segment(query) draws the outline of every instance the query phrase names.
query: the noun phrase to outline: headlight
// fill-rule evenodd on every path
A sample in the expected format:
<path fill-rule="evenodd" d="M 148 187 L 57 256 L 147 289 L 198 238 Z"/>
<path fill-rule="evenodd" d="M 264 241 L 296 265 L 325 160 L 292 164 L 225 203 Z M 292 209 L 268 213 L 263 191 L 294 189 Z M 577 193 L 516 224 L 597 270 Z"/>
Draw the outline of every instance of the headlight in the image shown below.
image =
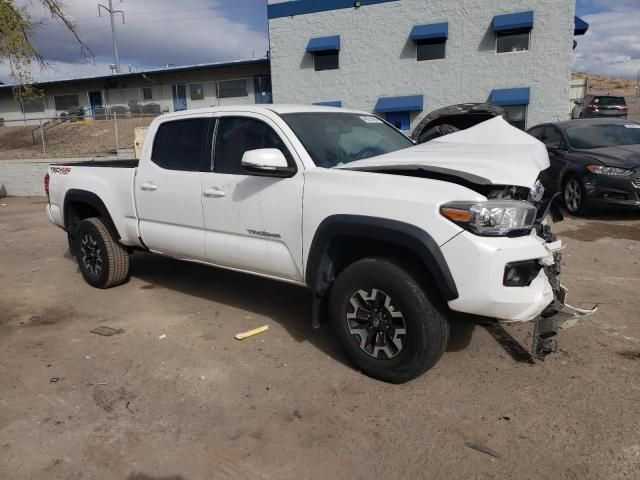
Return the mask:
<path fill-rule="evenodd" d="M 534 202 L 538 202 L 542 200 L 545 191 L 544 187 L 539 179 L 537 179 L 529 194 L 528 200 Z"/>
<path fill-rule="evenodd" d="M 586 167 L 590 172 L 596 174 L 600 174 L 614 176 L 628 176 L 632 174 L 634 170 L 630 170 L 621 168 L 611 167 L 596 165 L 590 165 Z"/>
<path fill-rule="evenodd" d="M 440 209 L 441 214 L 448 219 L 475 234 L 485 236 L 504 236 L 514 233 L 528 234 L 533 226 L 536 216 L 536 208 L 527 201 L 496 200 L 481 202 L 453 202 L 443 205 Z"/>

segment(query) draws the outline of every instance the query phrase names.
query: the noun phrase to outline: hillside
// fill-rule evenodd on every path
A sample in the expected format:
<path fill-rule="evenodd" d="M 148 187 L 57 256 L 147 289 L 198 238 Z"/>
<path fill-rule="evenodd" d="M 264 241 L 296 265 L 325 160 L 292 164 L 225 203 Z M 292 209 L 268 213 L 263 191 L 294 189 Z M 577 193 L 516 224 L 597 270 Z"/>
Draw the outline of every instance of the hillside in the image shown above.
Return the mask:
<path fill-rule="evenodd" d="M 603 76 L 580 72 L 572 73 L 572 79 L 582 79 L 587 78 L 589 87 L 588 93 L 606 93 L 634 98 L 636 94 L 635 88 L 636 86 L 636 81 L 627 79 Z"/>

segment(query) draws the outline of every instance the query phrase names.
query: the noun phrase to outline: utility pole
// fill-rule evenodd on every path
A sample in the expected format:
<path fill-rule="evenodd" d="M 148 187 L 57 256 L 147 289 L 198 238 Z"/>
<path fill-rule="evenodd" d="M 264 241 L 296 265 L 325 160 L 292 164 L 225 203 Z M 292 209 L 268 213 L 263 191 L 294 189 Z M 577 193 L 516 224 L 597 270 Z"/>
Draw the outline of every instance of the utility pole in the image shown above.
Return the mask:
<path fill-rule="evenodd" d="M 115 23 L 114 19 L 114 15 L 120 13 L 122 16 L 122 22 L 124 25 L 125 21 L 124 12 L 121 10 L 113 10 L 112 0 L 108 0 L 108 7 L 98 3 L 98 13 L 101 18 L 101 8 L 110 14 L 110 19 L 112 34 L 113 48 L 114 52 L 115 68 L 115 73 L 120 73 L 120 62 L 116 31 Z"/>

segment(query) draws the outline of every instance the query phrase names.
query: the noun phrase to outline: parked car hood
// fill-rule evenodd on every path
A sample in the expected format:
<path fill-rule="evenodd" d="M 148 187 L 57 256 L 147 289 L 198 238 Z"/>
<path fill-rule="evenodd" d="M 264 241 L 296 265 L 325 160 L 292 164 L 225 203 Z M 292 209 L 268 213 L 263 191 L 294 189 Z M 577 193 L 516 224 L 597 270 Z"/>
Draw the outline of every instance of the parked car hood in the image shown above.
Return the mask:
<path fill-rule="evenodd" d="M 593 149 L 574 150 L 575 153 L 583 154 L 608 166 L 622 168 L 632 168 L 640 166 L 640 145 L 630 145 L 612 146 Z"/>
<path fill-rule="evenodd" d="M 549 158 L 544 144 L 528 134 L 510 125 L 501 117 L 495 117 L 466 130 L 440 137 L 429 142 L 375 157 L 356 161 L 336 167 L 344 169 L 382 172 L 386 170 L 423 170 L 455 176 L 474 183 L 484 185 L 512 185 L 532 188 L 541 171 L 549 167 Z"/>

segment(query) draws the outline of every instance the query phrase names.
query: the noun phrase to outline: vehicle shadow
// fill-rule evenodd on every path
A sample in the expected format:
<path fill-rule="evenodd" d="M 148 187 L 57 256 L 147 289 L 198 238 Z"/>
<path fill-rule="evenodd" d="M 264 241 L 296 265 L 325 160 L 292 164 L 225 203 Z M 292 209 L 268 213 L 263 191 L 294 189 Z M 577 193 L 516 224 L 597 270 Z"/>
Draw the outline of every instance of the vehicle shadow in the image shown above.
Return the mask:
<path fill-rule="evenodd" d="M 310 290 L 302 287 L 255 276 L 178 260 L 148 253 L 137 253 L 131 256 L 132 276 L 155 286 L 170 289 L 188 295 L 233 307 L 270 318 L 286 329 L 293 339 L 299 343 L 307 341 L 335 360 L 347 365 L 351 365 L 342 352 L 332 333 L 330 326 L 325 324 L 319 329 L 314 329 L 311 325 L 311 313 L 312 295 Z M 457 351 L 466 347 L 471 340 L 474 325 L 468 325 L 453 318 L 449 345 L 446 351 Z"/>

